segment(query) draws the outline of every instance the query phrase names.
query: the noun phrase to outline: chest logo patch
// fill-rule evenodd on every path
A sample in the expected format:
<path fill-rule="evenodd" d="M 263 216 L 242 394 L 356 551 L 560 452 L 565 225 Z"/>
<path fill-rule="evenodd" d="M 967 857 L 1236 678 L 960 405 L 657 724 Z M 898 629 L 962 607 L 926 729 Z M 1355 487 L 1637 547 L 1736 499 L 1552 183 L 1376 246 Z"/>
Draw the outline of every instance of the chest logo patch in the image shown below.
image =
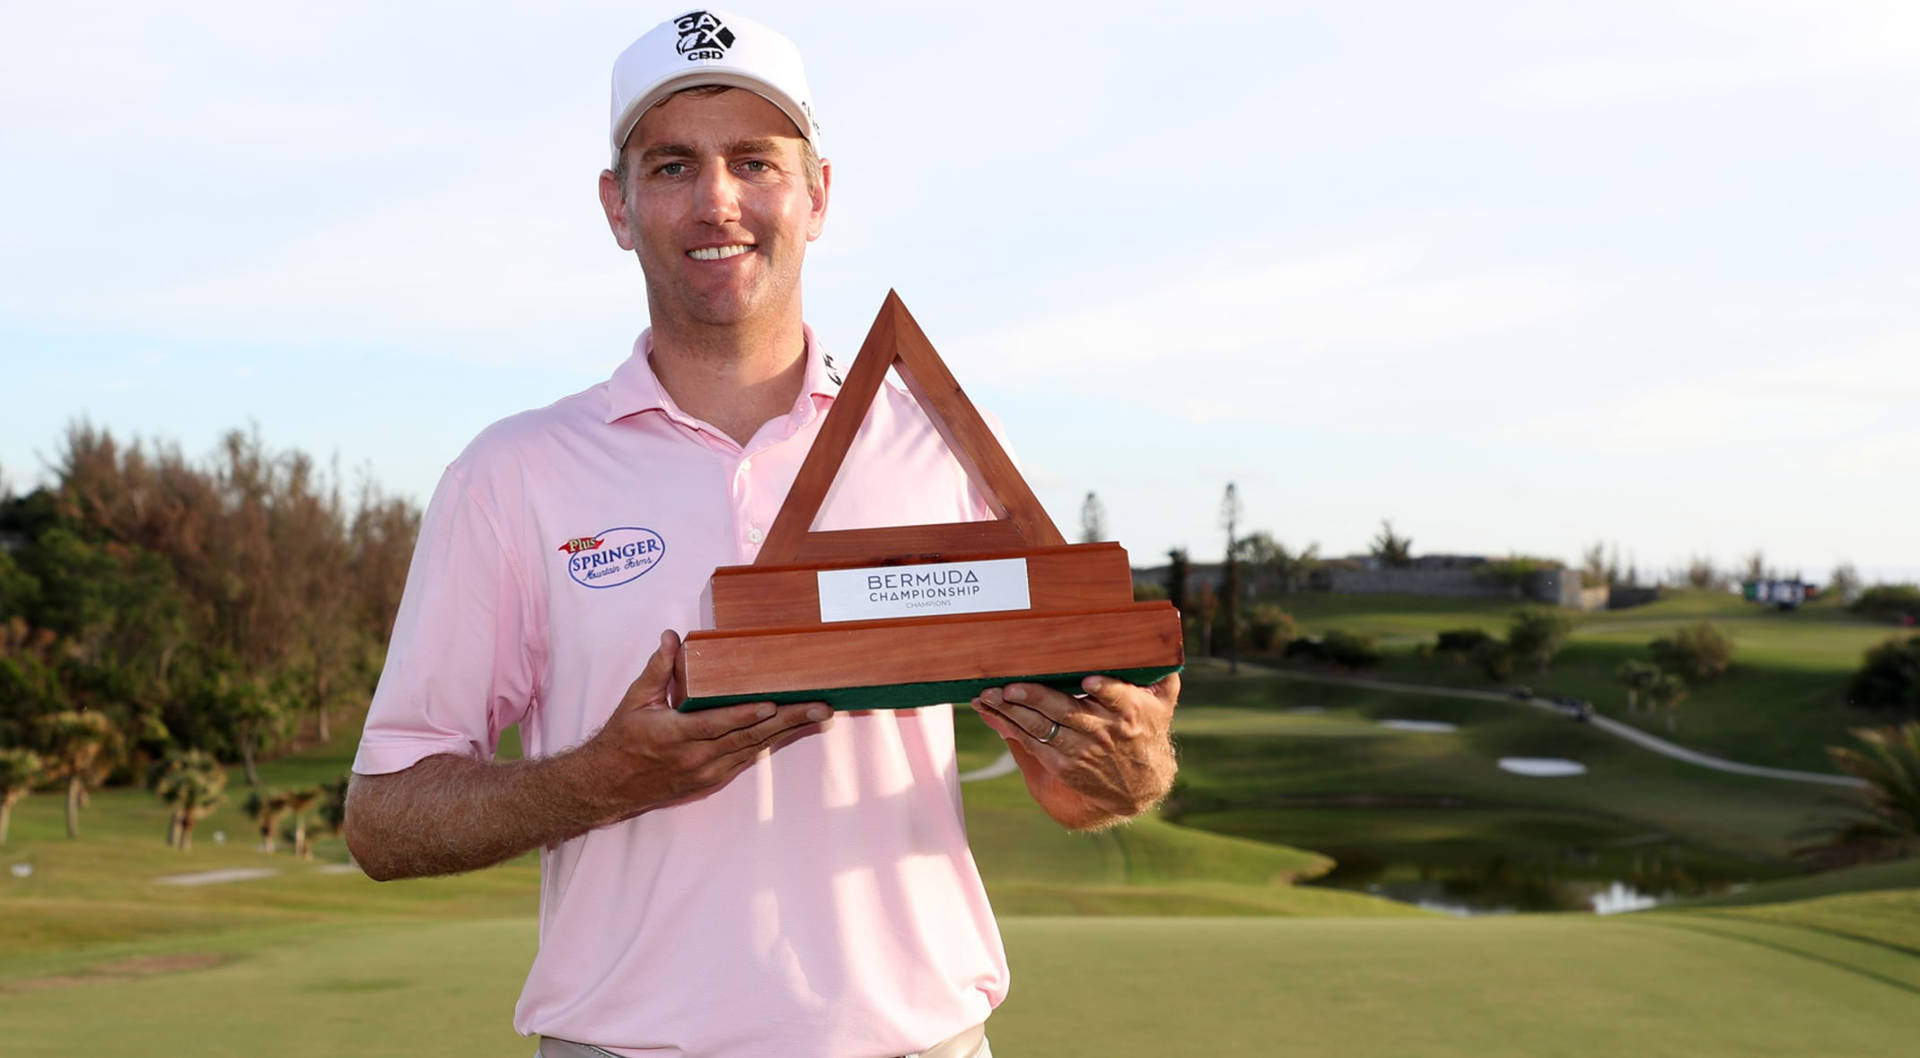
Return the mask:
<path fill-rule="evenodd" d="M 557 550 L 567 555 L 567 573 L 577 583 L 589 588 L 604 589 L 630 583 L 653 569 L 663 558 L 666 550 L 664 538 L 650 529 L 629 526 L 610 528 L 592 536 L 576 537 L 565 542 Z"/>

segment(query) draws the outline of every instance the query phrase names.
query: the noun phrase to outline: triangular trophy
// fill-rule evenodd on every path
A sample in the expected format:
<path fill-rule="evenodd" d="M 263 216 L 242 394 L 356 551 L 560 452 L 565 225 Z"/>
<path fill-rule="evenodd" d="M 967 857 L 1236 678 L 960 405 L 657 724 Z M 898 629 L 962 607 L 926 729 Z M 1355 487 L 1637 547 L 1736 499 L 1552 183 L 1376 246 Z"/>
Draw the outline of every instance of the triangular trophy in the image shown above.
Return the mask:
<path fill-rule="evenodd" d="M 1083 676 L 1098 673 L 1145 685 L 1183 667 L 1181 618 L 1169 602 L 1134 602 L 1128 555 L 1115 542 L 1068 545 L 896 293 L 890 291 L 753 564 L 716 569 L 708 588 L 713 629 L 688 633 L 677 669 L 678 708 L 692 710 L 753 701 L 824 701 L 839 709 L 905 708 L 970 699 L 983 689 L 1020 681 L 1076 691 Z M 811 527 L 889 370 L 893 367 L 997 516 L 991 521 L 828 531 Z"/>

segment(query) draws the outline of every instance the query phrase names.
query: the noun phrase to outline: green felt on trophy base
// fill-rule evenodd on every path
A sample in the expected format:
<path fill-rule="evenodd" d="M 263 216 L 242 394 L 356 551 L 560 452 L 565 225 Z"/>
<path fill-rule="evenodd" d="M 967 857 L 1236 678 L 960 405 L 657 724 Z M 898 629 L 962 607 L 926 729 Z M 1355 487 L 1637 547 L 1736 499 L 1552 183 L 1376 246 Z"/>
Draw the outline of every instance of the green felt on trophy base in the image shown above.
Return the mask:
<path fill-rule="evenodd" d="M 1145 687 L 1183 669 L 1180 665 L 1057 674 L 1017 675 L 991 679 L 974 679 L 790 691 L 767 694 L 714 696 L 684 700 L 678 710 L 688 712 L 750 702 L 771 701 L 776 703 L 825 702 L 838 711 L 913 708 L 944 703 L 970 702 L 981 691 L 1014 683 L 1036 683 L 1069 693 L 1080 693 L 1081 681 L 1088 675 L 1103 675 Z"/>

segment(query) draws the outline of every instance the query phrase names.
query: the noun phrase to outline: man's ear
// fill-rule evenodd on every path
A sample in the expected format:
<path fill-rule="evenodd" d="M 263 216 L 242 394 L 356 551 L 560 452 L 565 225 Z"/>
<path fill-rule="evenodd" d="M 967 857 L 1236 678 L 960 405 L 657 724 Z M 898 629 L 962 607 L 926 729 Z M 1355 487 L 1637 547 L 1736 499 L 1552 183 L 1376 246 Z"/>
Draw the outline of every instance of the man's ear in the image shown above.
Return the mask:
<path fill-rule="evenodd" d="M 636 248 L 637 242 L 634 238 L 629 208 L 621 183 L 611 170 L 603 170 L 599 177 L 599 196 L 611 231 L 621 249 L 630 252 Z"/>
<path fill-rule="evenodd" d="M 810 193 L 811 205 L 808 233 L 809 242 L 821 236 L 828 207 L 832 173 L 830 160 L 822 159 L 820 163 L 821 175 L 819 191 Z"/>

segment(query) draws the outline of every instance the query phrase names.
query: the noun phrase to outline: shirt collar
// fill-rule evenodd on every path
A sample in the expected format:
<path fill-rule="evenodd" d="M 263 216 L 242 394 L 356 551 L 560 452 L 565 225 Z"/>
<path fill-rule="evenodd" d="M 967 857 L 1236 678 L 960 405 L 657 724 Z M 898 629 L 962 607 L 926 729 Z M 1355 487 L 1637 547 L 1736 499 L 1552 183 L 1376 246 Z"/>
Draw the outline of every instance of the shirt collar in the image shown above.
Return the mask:
<path fill-rule="evenodd" d="M 609 423 L 644 411 L 659 410 L 678 417 L 683 415 L 659 382 L 650 362 L 652 344 L 650 327 L 638 337 L 629 356 L 615 371 L 608 381 L 605 421 Z M 811 402 L 805 398 L 818 397 L 830 403 L 841 387 L 847 364 L 827 352 L 810 327 L 803 324 L 805 343 L 805 362 L 801 400 L 797 403 L 796 412 Z"/>

